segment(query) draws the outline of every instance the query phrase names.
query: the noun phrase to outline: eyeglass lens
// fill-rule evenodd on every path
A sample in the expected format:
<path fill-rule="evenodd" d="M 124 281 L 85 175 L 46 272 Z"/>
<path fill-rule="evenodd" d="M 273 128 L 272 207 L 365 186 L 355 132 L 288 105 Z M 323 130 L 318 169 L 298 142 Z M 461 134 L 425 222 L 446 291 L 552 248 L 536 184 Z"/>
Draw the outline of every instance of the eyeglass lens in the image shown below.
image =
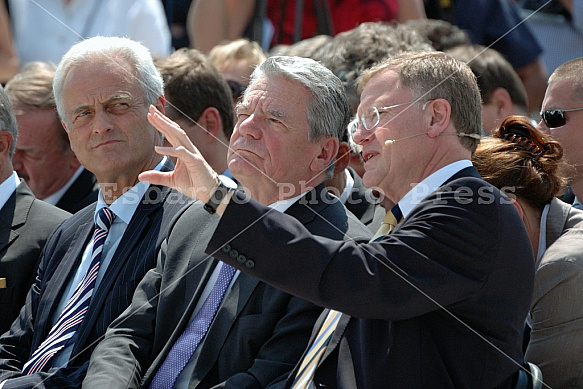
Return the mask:
<path fill-rule="evenodd" d="M 547 127 L 552 128 L 560 127 L 566 124 L 566 121 L 563 110 L 546 110 L 541 115 L 543 120 L 547 126 Z"/>

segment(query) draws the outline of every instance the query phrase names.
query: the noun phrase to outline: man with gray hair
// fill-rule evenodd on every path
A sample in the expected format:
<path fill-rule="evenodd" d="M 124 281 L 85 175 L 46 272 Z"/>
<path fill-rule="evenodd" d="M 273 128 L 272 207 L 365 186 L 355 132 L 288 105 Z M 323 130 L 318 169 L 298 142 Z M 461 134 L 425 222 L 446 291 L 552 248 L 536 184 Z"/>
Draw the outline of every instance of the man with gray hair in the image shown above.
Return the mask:
<path fill-rule="evenodd" d="M 140 44 L 125 38 L 97 37 L 82 41 L 71 48 L 56 69 L 53 85 L 57 110 L 77 158 L 97 178 L 100 188 L 97 202 L 76 213 L 55 230 L 44 248 L 36 280 L 28 293 L 25 305 L 9 331 L 0 338 L 0 388 L 17 388 L 80 387 L 91 353 L 104 334 L 107 327 L 129 305 L 133 291 L 146 272 L 155 265 L 157 252 L 166 234 L 170 220 L 189 201 L 167 187 L 138 183 L 138 174 L 147 169 L 169 171 L 174 167 L 169 158 L 156 155 L 154 147 L 162 144 L 162 136 L 147 122 L 146 115 L 150 104 L 164 111 L 163 83 L 148 50 Z"/>
<path fill-rule="evenodd" d="M 6 332 L 18 314 L 25 301 L 26 294 L 33 282 L 41 252 L 52 230 L 60 223 L 67 218 L 70 214 L 44 202 L 36 199 L 32 191 L 13 169 L 11 161 L 15 148 L 17 136 L 17 123 L 8 96 L 0 85 L 0 313 L 0 333 Z"/>
<path fill-rule="evenodd" d="M 187 208 L 170 229 L 167 244 L 163 246 L 156 269 L 149 272 L 137 289 L 130 308 L 113 323 L 92 357 L 83 388 L 208 388 L 213 387 L 262 388 L 277 378 L 288 375 L 306 345 L 314 323 L 322 309 L 304 300 L 267 285 L 220 262 L 204 252 L 218 219 L 213 207 L 197 202 Z M 228 153 L 229 170 L 251 196 L 275 212 L 285 212 L 314 234 L 337 240 L 347 237 L 359 240 L 368 240 L 370 233 L 337 199 L 329 195 L 323 184 L 337 150 L 341 129 L 347 125 L 350 114 L 341 82 L 327 69 L 313 60 L 294 57 L 271 57 L 254 71 L 249 86 L 237 108 L 237 118 Z M 253 261 L 230 250 L 239 262 L 253 268 Z M 206 309 L 214 297 L 216 304 L 211 311 Z M 188 137 L 182 129 L 179 137 Z M 215 294 L 222 282 L 223 289 Z M 197 227 L 190 226 L 194 219 Z"/>

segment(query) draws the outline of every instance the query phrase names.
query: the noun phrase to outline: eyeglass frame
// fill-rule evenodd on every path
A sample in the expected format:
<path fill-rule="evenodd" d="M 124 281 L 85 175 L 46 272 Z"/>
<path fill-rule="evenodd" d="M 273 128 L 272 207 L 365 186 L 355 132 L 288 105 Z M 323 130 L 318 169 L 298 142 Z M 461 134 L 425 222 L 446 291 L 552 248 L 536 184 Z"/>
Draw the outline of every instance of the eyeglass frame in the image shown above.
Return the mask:
<path fill-rule="evenodd" d="M 364 112 L 361 116 L 361 120 L 359 122 L 358 114 L 348 125 L 348 131 L 352 134 L 354 134 L 361 124 L 368 131 L 372 131 L 379 125 L 380 121 L 380 110 L 384 112 L 397 107 L 408 105 L 412 105 L 418 102 L 418 99 L 407 102 L 384 107 L 380 107 L 378 108 L 374 106 L 372 108 L 376 116 L 376 123 L 369 128 L 365 123 Z M 432 100 L 428 100 L 423 103 L 421 110 L 425 110 L 427 106 Z"/>
<path fill-rule="evenodd" d="M 576 111 L 583 110 L 583 106 L 582 108 L 564 109 L 548 109 L 540 112 L 540 115 L 542 120 L 548 128 L 552 129 L 564 126 L 566 123 L 566 118 L 564 114 L 566 112 L 571 112 Z M 552 111 L 553 115 L 555 113 L 559 113 L 560 115 L 561 120 L 562 124 L 558 125 L 552 125 L 546 120 L 547 115 L 551 114 Z"/>

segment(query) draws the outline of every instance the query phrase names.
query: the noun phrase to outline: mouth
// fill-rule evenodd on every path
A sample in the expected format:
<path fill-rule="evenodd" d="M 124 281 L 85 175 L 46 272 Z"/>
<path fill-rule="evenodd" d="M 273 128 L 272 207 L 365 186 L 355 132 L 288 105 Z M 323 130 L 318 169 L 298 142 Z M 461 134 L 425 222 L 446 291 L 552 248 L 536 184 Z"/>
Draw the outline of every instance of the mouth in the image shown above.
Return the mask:
<path fill-rule="evenodd" d="M 365 163 L 369 161 L 371 159 L 377 156 L 379 154 L 377 153 L 376 153 L 368 151 L 369 152 L 362 152 L 362 156 L 363 160 Z"/>
<path fill-rule="evenodd" d="M 109 145 L 120 142 L 121 141 L 115 140 L 108 140 L 99 143 L 94 147 L 96 148 L 100 148 L 100 147 Z"/>

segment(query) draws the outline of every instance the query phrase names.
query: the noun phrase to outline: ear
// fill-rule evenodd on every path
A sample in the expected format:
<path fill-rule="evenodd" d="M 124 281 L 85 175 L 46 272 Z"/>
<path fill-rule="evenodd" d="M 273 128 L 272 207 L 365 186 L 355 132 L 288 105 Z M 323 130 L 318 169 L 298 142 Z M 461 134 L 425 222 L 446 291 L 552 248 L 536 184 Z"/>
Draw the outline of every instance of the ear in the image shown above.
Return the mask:
<path fill-rule="evenodd" d="M 11 163 L 11 159 L 9 155 L 9 151 L 11 146 L 13 142 L 13 135 L 9 132 L 4 130 L 0 130 L 0 171 L 9 165 L 10 165 L 10 170 L 12 170 Z"/>
<path fill-rule="evenodd" d="M 337 174 L 345 170 L 349 164 L 350 160 L 350 150 L 349 146 L 347 142 L 339 142 L 338 152 L 336 156 L 334 171 L 334 174 Z"/>
<path fill-rule="evenodd" d="M 428 102 L 425 109 L 427 116 L 428 114 L 429 125 L 427 133 L 428 136 L 433 138 L 436 137 L 446 130 L 450 125 L 451 111 L 451 107 L 450 103 L 446 100 L 441 98 Z"/>
<path fill-rule="evenodd" d="M 488 103 L 493 104 L 496 108 L 496 112 L 500 121 L 504 119 L 508 116 L 508 112 L 511 112 L 513 105 L 511 97 L 507 90 L 501 87 L 497 87 L 492 93 L 490 99 Z"/>
<path fill-rule="evenodd" d="M 160 95 L 154 103 L 153 105 L 163 114 L 165 113 L 166 101 L 165 97 L 162 95 Z"/>
<path fill-rule="evenodd" d="M 214 107 L 207 107 L 202 113 L 197 121 L 207 130 L 206 136 L 208 137 L 209 144 L 219 138 L 223 130 L 222 125 L 222 120 L 219 111 Z"/>
<path fill-rule="evenodd" d="M 326 137 L 318 142 L 320 146 L 320 153 L 311 161 L 310 167 L 313 172 L 324 172 L 330 164 L 334 157 L 338 154 L 339 142 L 337 138 L 331 137 Z"/>
<path fill-rule="evenodd" d="M 0 154 L 4 154 L 8 155 L 9 150 L 14 140 L 12 135 L 9 131 L 1 130 L 0 131 Z"/>

